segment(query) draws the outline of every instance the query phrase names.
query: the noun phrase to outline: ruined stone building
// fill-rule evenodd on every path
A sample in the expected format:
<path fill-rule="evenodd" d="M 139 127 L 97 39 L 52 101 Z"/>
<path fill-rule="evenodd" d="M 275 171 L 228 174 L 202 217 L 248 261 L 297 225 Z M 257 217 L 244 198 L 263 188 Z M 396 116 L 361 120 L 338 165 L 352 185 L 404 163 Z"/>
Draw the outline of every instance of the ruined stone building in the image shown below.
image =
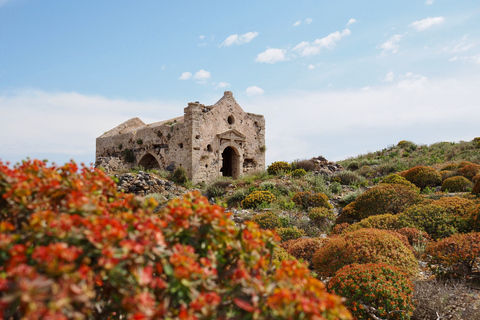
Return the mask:
<path fill-rule="evenodd" d="M 265 120 L 263 116 L 244 112 L 233 96 L 232 92 L 226 91 L 221 99 L 212 106 L 206 106 L 197 102 L 191 103 L 184 109 L 184 115 L 173 119 L 147 124 L 138 118 L 133 118 L 108 131 L 96 139 L 96 156 L 97 160 L 101 157 L 121 157 L 129 167 L 141 166 L 148 169 L 154 168 L 172 171 L 183 166 L 192 182 L 209 181 L 219 176 L 228 176 L 236 178 L 247 172 L 265 168 Z"/>

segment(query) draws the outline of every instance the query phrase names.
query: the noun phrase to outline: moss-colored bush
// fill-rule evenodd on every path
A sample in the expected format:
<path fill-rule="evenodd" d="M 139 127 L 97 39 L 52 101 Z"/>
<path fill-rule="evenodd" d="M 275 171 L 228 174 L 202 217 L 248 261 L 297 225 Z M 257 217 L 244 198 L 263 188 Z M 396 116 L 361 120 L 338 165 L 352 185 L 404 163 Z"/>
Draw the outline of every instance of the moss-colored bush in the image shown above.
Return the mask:
<path fill-rule="evenodd" d="M 303 169 L 307 172 L 314 171 L 316 167 L 315 162 L 312 160 L 295 160 L 292 164 L 292 169 Z"/>
<path fill-rule="evenodd" d="M 474 164 L 469 164 L 460 169 L 459 168 L 459 173 L 463 176 L 469 180 L 471 180 L 474 176 L 480 172 L 480 165 Z"/>
<path fill-rule="evenodd" d="M 179 167 L 175 169 L 170 178 L 170 180 L 178 184 L 184 185 L 187 181 L 188 183 L 188 177 L 186 171 L 183 167 Z"/>
<path fill-rule="evenodd" d="M 306 262 L 311 266 L 312 259 L 314 254 L 324 243 L 329 240 L 318 238 L 302 238 L 300 239 L 296 239 L 295 242 L 290 245 L 287 251 L 288 253 L 298 259 L 300 259 Z"/>
<path fill-rule="evenodd" d="M 465 198 L 457 197 L 443 197 L 437 200 L 436 200 L 431 203 L 432 205 L 436 205 L 444 208 L 450 213 L 463 218 L 468 218 L 470 212 L 476 204 L 473 201 Z"/>
<path fill-rule="evenodd" d="M 449 178 L 457 176 L 459 176 L 459 174 L 455 171 L 453 171 L 443 170 L 439 172 L 442 178 L 442 181 L 444 181 Z"/>
<path fill-rule="evenodd" d="M 291 165 L 288 163 L 283 161 L 279 161 L 271 164 L 267 169 L 268 174 L 273 175 L 275 175 L 281 172 L 288 173 L 291 171 Z"/>
<path fill-rule="evenodd" d="M 472 189 L 472 194 L 477 195 L 479 195 L 480 193 L 480 180 L 478 180 L 475 184 Z"/>
<path fill-rule="evenodd" d="M 473 183 L 475 183 L 479 181 L 480 181 L 480 173 L 478 173 L 471 179 Z"/>
<path fill-rule="evenodd" d="M 292 177 L 299 178 L 304 176 L 308 173 L 303 169 L 296 169 L 291 173 Z"/>
<path fill-rule="evenodd" d="M 390 214 L 384 214 L 378 215 L 368 217 L 360 221 L 350 225 L 342 232 L 344 233 L 351 232 L 357 230 L 365 228 L 371 228 L 389 230 L 394 230 L 398 228 L 398 216 Z"/>
<path fill-rule="evenodd" d="M 435 274 L 452 276 L 455 277 L 463 277 L 471 275 L 474 268 L 479 268 L 480 246 L 480 233 L 470 233 L 468 234 L 457 234 L 439 241 L 430 243 L 427 249 L 427 255 L 430 268 Z"/>
<path fill-rule="evenodd" d="M 458 168 L 458 164 L 454 163 L 452 163 L 447 165 L 446 165 L 441 168 L 440 171 L 453 171 L 457 169 Z"/>
<path fill-rule="evenodd" d="M 241 203 L 243 208 L 254 208 L 258 206 L 263 203 L 269 203 L 267 204 L 273 203 L 276 199 L 275 195 L 268 191 L 254 191 L 248 195 Z"/>
<path fill-rule="evenodd" d="M 283 228 L 277 228 L 276 231 L 277 233 L 280 237 L 282 242 L 294 239 L 297 239 L 307 235 L 306 234 L 305 231 L 296 227 L 287 227 Z"/>
<path fill-rule="evenodd" d="M 468 165 L 472 164 L 472 162 L 468 161 L 463 161 L 459 163 L 457 167 L 459 169 L 460 169 Z"/>
<path fill-rule="evenodd" d="M 473 184 L 466 178 L 462 176 L 455 176 L 453 177 L 447 178 L 442 184 L 442 191 L 457 192 L 462 192 L 467 191 L 465 190 Z"/>
<path fill-rule="evenodd" d="M 332 225 L 335 219 L 335 215 L 333 214 L 332 210 L 324 207 L 317 207 L 310 209 L 310 210 L 308 214 L 309 219 L 321 230 L 325 230 L 328 227 Z"/>
<path fill-rule="evenodd" d="M 384 214 L 388 213 L 393 214 L 397 214 L 401 212 L 409 206 L 419 203 L 423 199 L 416 190 L 402 184 L 383 184 L 371 188 L 361 195 L 353 202 L 348 205 L 343 209 L 341 214 L 337 218 L 336 223 L 341 223 L 345 222 L 352 223 L 357 222 L 370 216 Z"/>
<path fill-rule="evenodd" d="M 332 205 L 328 202 L 328 198 L 325 194 L 321 193 L 305 192 L 297 192 L 292 198 L 292 200 L 296 205 L 305 209 L 316 207 L 323 207 L 331 209 Z"/>
<path fill-rule="evenodd" d="M 428 233 L 433 239 L 445 238 L 457 233 L 465 228 L 466 220 L 452 213 L 444 207 L 431 204 L 420 204 L 408 208 L 398 216 L 399 226 L 404 227 L 410 227 L 417 228 Z"/>
<path fill-rule="evenodd" d="M 371 314 L 375 315 L 378 319 L 396 319 L 409 320 L 414 309 L 413 292 L 413 284 L 405 274 L 399 269 L 390 265 L 382 263 L 376 264 L 356 264 L 348 265 L 339 270 L 336 274 L 329 282 L 327 288 L 329 292 L 335 293 L 347 299 L 346 304 L 355 319 L 364 320 L 368 320 L 372 319 Z M 397 312 L 400 310 L 405 312 Z"/>
<path fill-rule="evenodd" d="M 480 204 L 478 204 L 469 212 L 468 223 L 469 227 L 474 231 L 476 232 L 480 232 Z"/>
<path fill-rule="evenodd" d="M 350 162 L 349 162 L 346 168 L 351 171 L 354 171 L 359 169 L 360 167 L 360 163 L 357 161 L 352 161 Z"/>
<path fill-rule="evenodd" d="M 332 179 L 336 178 L 340 180 L 337 181 L 339 182 L 343 185 L 354 185 L 360 183 L 365 180 L 365 178 L 357 173 L 353 171 L 348 170 L 344 170 L 333 174 Z"/>
<path fill-rule="evenodd" d="M 296 258 L 288 253 L 284 248 L 280 247 L 277 247 L 274 249 L 273 260 L 279 262 L 286 260 L 295 260 Z"/>
<path fill-rule="evenodd" d="M 416 144 L 410 141 L 405 140 L 401 140 L 397 145 L 399 147 L 407 151 L 411 152 L 415 151 L 418 147 Z"/>
<path fill-rule="evenodd" d="M 262 229 L 272 230 L 277 228 L 281 226 L 281 224 L 280 220 L 278 216 L 272 212 L 264 212 L 266 213 L 261 213 L 254 216 L 252 220 L 253 221 L 259 225 Z"/>
<path fill-rule="evenodd" d="M 414 184 L 418 187 L 422 189 L 429 187 L 435 187 L 441 184 L 442 178 L 440 174 L 434 168 L 425 166 L 418 166 L 410 169 L 406 171 L 404 175 L 405 179 L 406 179 Z"/>
<path fill-rule="evenodd" d="M 409 187 L 415 190 L 419 190 L 419 188 L 417 187 L 412 183 L 407 180 L 403 177 L 397 174 L 390 174 L 382 179 L 380 183 L 383 184 L 401 184 Z"/>
<path fill-rule="evenodd" d="M 346 265 L 354 263 L 359 263 L 363 264 L 372 263 L 385 263 L 396 266 L 406 273 L 411 276 L 417 273 L 417 268 L 418 264 L 411 250 L 404 245 L 399 239 L 385 230 L 373 229 L 362 229 L 339 236 L 333 237 L 314 254 L 313 261 L 315 270 L 320 277 L 333 277 L 337 271 Z"/>

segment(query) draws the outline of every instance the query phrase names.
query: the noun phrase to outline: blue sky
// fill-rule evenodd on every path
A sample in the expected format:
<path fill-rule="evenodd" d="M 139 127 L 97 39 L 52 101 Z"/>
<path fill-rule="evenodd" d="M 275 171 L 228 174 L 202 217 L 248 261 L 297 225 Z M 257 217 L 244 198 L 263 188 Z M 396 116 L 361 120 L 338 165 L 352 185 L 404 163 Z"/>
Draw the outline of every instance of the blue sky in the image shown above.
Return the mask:
<path fill-rule="evenodd" d="M 333 161 L 380 149 L 404 139 L 424 144 L 446 141 L 471 140 L 480 135 L 480 5 L 478 1 L 421 0 L 386 1 L 118 1 L 0 0 L 0 156 L 1 160 L 15 162 L 28 157 L 46 159 L 60 163 L 73 159 L 87 163 L 94 162 L 95 138 L 127 119 L 138 116 L 147 123 L 179 116 L 189 101 L 214 104 L 228 89 L 246 111 L 265 115 L 267 126 L 267 164 L 279 160 L 303 159 L 321 155 Z"/>

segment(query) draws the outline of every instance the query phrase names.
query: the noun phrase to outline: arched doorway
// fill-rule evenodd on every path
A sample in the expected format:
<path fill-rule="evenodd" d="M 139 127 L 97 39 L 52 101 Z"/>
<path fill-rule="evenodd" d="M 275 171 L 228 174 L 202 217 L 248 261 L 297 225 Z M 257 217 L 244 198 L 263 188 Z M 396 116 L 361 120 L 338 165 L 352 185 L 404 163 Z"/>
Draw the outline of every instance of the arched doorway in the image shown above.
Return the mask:
<path fill-rule="evenodd" d="M 139 162 L 138 165 L 146 169 L 160 169 L 160 166 L 158 162 L 152 154 L 146 153 Z"/>
<path fill-rule="evenodd" d="M 240 157 L 237 152 L 234 148 L 229 146 L 230 147 L 226 147 L 222 153 L 222 166 L 221 171 L 223 176 L 231 177 L 235 179 L 239 177 L 240 173 Z"/>

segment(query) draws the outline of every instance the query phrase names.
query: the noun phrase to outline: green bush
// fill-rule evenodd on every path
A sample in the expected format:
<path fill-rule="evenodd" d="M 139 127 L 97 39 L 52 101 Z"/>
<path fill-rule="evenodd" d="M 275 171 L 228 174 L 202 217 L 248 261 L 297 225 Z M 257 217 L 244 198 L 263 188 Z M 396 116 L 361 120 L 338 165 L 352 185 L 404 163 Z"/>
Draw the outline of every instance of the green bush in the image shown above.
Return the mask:
<path fill-rule="evenodd" d="M 422 198 L 417 191 L 403 184 L 383 184 L 371 188 L 357 198 L 356 200 L 345 207 L 337 218 L 336 223 L 340 223 L 344 222 L 353 223 L 361 220 L 373 215 L 377 215 L 389 213 L 392 214 L 397 214 L 401 212 L 406 208 L 422 201 Z"/>
<path fill-rule="evenodd" d="M 186 171 L 183 167 L 179 167 L 175 169 L 170 178 L 170 180 L 178 184 L 183 185 L 188 182 L 188 177 Z"/>
<path fill-rule="evenodd" d="M 442 191 L 457 192 L 464 192 L 469 187 L 471 187 L 472 183 L 468 179 L 463 176 L 455 176 L 453 177 L 447 178 L 442 184 Z"/>
<path fill-rule="evenodd" d="M 337 172 L 333 174 L 332 179 L 333 179 L 337 178 L 342 185 L 354 185 L 362 182 L 366 179 L 365 178 L 357 173 L 349 170 L 342 170 L 344 171 Z"/>
<path fill-rule="evenodd" d="M 445 238 L 457 233 L 465 228 L 466 220 L 450 212 L 444 207 L 431 204 L 419 204 L 408 208 L 398 216 L 399 225 L 402 227 L 413 227 L 426 232 L 434 239 Z"/>
<path fill-rule="evenodd" d="M 404 245 L 397 237 L 384 230 L 374 229 L 361 229 L 338 236 L 333 237 L 314 254 L 313 261 L 315 270 L 320 277 L 333 277 L 338 270 L 347 265 L 354 263 L 359 263 L 363 264 L 372 263 L 386 263 L 397 267 L 410 276 L 417 274 L 418 263 L 411 250 Z"/>
<path fill-rule="evenodd" d="M 248 195 L 242 202 L 242 207 L 245 208 L 255 208 L 261 204 L 264 203 L 269 203 L 267 204 L 273 203 L 276 199 L 276 198 L 271 192 L 267 191 L 254 191 Z"/>
<path fill-rule="evenodd" d="M 478 269 L 479 265 L 480 249 L 480 233 L 471 233 L 467 234 L 457 234 L 439 241 L 430 243 L 427 249 L 427 254 L 429 266 L 434 273 L 442 276 L 463 277 L 470 276 L 474 269 Z"/>
<path fill-rule="evenodd" d="M 245 189 L 236 189 L 233 194 L 227 198 L 227 204 L 230 206 L 238 205 L 240 203 L 245 199 L 248 194 L 248 191 Z"/>
<path fill-rule="evenodd" d="M 441 184 L 442 180 L 441 176 L 434 168 L 425 166 L 418 166 L 407 170 L 404 174 L 405 179 L 406 179 L 414 184 L 418 187 L 422 189 L 429 187 L 435 187 Z"/>
<path fill-rule="evenodd" d="M 320 230 L 325 231 L 328 227 L 332 225 L 335 220 L 335 216 L 332 211 L 333 210 L 323 207 L 316 207 L 309 210 L 308 216 L 309 218 Z"/>
<path fill-rule="evenodd" d="M 324 207 L 330 209 L 334 207 L 328 202 L 328 198 L 325 194 L 321 193 L 305 192 L 298 192 L 292 197 L 292 201 L 298 206 L 307 209 L 313 207 Z"/>
<path fill-rule="evenodd" d="M 292 177 L 299 178 L 304 176 L 308 173 L 303 169 L 296 169 L 291 173 Z"/>
<path fill-rule="evenodd" d="M 275 162 L 268 166 L 267 170 L 268 174 L 273 175 L 275 175 L 281 172 L 289 173 L 291 170 L 291 166 L 289 163 L 282 161 L 278 161 L 280 162 Z"/>
<path fill-rule="evenodd" d="M 414 143 L 410 141 L 405 140 L 401 140 L 397 145 L 399 147 L 407 151 L 413 152 L 414 151 L 419 147 Z"/>
<path fill-rule="evenodd" d="M 358 161 L 352 161 L 348 163 L 347 168 L 350 171 L 354 171 L 359 169 L 360 167 L 360 165 Z"/>
<path fill-rule="evenodd" d="M 454 171 L 458 168 L 458 164 L 454 163 L 450 163 L 450 164 L 444 166 L 439 170 L 442 171 Z"/>
<path fill-rule="evenodd" d="M 372 319 L 371 314 L 375 315 L 379 319 L 403 319 L 408 320 L 412 314 L 414 309 L 413 292 L 413 284 L 406 275 L 397 268 L 387 264 L 382 263 L 370 264 L 354 264 L 348 265 L 339 270 L 329 282 L 327 288 L 329 292 L 335 293 L 347 299 L 346 303 L 347 307 L 355 318 L 361 320 L 368 320 Z"/>
<path fill-rule="evenodd" d="M 281 223 L 279 217 L 275 214 L 271 212 L 264 212 L 266 213 L 262 213 L 255 215 L 252 221 L 257 223 L 262 229 L 267 229 L 272 230 L 277 228 L 281 226 Z"/>
<path fill-rule="evenodd" d="M 306 235 L 305 231 L 296 227 L 286 227 L 284 228 L 277 228 L 276 231 L 277 233 L 280 237 L 282 242 L 286 241 L 300 238 Z"/>
<path fill-rule="evenodd" d="M 415 190 L 418 190 L 419 192 L 419 188 L 417 187 L 412 183 L 407 180 L 403 177 L 397 174 L 390 174 L 382 179 L 380 183 L 383 184 L 401 184 L 409 187 Z"/>
<path fill-rule="evenodd" d="M 453 177 L 458 176 L 457 172 L 455 171 L 443 170 L 439 172 L 442 178 L 443 183 L 446 179 Z"/>
<path fill-rule="evenodd" d="M 296 258 L 288 253 L 284 248 L 280 247 L 277 247 L 274 249 L 273 260 L 279 262 L 286 260 L 295 260 Z"/>

